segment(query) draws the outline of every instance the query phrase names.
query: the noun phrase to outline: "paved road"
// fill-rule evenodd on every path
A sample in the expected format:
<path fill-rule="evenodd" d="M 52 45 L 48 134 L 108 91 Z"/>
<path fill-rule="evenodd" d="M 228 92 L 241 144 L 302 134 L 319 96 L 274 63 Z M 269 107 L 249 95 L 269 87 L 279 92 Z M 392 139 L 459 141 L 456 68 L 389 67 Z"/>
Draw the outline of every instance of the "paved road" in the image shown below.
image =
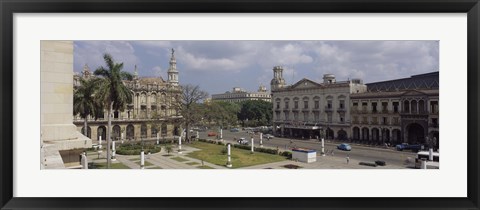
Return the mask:
<path fill-rule="evenodd" d="M 402 152 L 391 149 L 371 147 L 364 146 L 355 144 L 351 144 L 352 148 L 352 151 L 344 151 L 336 149 L 336 147 L 340 142 L 329 142 L 325 141 L 325 151 L 334 151 L 334 156 L 344 158 L 349 156 L 349 158 L 361 161 L 373 162 L 377 160 L 384 160 L 387 164 L 402 165 L 408 156 L 409 157 L 415 158 L 415 153 L 402 151 Z M 314 140 L 299 140 L 275 137 L 270 140 L 263 139 L 263 144 L 265 147 L 269 147 L 282 149 L 296 147 L 315 149 L 319 152 L 321 151 L 321 142 Z M 243 137 L 250 141 L 251 134 L 248 134 L 244 131 L 232 132 L 228 131 L 223 131 L 223 139 L 233 143 L 233 138 L 237 139 Z M 207 137 L 207 132 L 199 132 L 200 138 L 213 139 L 216 137 Z M 259 145 L 259 135 L 254 136 L 255 145 Z"/>

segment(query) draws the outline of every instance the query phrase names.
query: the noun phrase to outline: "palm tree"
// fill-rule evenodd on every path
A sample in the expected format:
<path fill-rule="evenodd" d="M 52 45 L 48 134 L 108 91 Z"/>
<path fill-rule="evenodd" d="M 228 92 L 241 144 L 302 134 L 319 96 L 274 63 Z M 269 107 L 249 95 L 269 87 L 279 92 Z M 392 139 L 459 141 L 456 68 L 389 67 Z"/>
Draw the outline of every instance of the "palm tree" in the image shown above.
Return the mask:
<path fill-rule="evenodd" d="M 95 102 L 94 97 L 94 91 L 96 90 L 96 86 L 98 81 L 97 79 L 91 79 L 87 80 L 80 77 L 80 86 L 77 87 L 74 93 L 74 100 L 73 109 L 74 115 L 79 114 L 84 120 L 84 135 L 88 137 L 88 131 L 87 120 L 88 116 L 95 116 L 95 114 L 98 109 L 99 104 Z"/>
<path fill-rule="evenodd" d="M 107 168 L 110 168 L 111 158 L 110 159 L 111 141 L 111 122 L 112 114 L 114 111 L 123 111 L 126 105 L 132 103 L 132 94 L 128 88 L 124 85 L 123 80 L 132 80 L 133 76 L 129 72 L 122 71 L 123 67 L 123 63 L 115 63 L 112 57 L 108 54 L 104 54 L 104 59 L 106 63 L 107 67 L 100 67 L 95 70 L 94 74 L 103 78 L 99 86 L 98 90 L 95 97 L 105 105 L 103 106 L 108 108 L 107 112 L 108 116 L 107 139 Z"/>

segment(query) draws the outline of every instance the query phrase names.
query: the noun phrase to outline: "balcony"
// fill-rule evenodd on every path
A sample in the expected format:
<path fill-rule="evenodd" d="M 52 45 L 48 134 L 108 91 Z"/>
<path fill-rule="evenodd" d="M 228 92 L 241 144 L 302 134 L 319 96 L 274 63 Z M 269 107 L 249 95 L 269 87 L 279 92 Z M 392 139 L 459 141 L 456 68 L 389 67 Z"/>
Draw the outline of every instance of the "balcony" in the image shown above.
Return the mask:
<path fill-rule="evenodd" d="M 299 108 L 298 107 L 294 107 L 293 106 L 292 111 L 297 112 L 299 111 Z"/>
<path fill-rule="evenodd" d="M 346 112 L 346 108 L 344 107 L 339 107 L 338 109 L 337 107 L 337 112 L 341 113 L 345 113 Z"/>
<path fill-rule="evenodd" d="M 305 112 L 309 112 L 311 110 L 308 108 L 303 108 L 302 111 Z"/>

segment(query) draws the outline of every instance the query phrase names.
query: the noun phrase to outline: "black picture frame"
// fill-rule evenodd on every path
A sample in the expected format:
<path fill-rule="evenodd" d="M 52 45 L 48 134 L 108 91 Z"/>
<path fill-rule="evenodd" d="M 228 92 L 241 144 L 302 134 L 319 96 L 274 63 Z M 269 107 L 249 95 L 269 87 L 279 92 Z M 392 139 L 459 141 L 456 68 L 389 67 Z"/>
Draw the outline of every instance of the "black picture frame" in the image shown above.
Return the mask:
<path fill-rule="evenodd" d="M 265 0 L 245 1 L 233 0 L 229 1 L 213 0 L 145 0 L 141 1 L 129 0 L 101 0 L 97 1 L 63 0 L 0 0 L 1 19 L 0 94 L 1 105 L 0 148 L 1 161 L 0 168 L 0 203 L 1 209 L 127 209 L 375 209 L 479 209 L 479 146 L 478 142 L 479 138 L 478 120 L 479 116 L 479 63 L 480 57 L 479 48 L 479 22 L 480 6 L 478 0 L 410 0 L 406 1 L 392 0 L 332 0 Z M 450 13 L 467 13 L 468 37 L 468 146 L 467 150 L 468 154 L 468 186 L 466 198 L 273 198 L 267 196 L 263 198 L 40 198 L 13 197 L 13 128 L 15 103 L 13 105 L 13 14 L 18 13 L 126 13 L 201 13 L 205 12 L 218 13 L 278 13 L 282 12 L 295 13 Z"/>

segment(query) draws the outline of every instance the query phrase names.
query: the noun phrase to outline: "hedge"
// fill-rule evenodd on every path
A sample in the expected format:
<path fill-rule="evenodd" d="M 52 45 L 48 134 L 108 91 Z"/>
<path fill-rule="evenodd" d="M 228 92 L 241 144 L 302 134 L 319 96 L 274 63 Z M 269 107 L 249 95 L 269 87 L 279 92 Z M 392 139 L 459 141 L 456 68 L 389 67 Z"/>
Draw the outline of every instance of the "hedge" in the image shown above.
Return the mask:
<path fill-rule="evenodd" d="M 140 143 L 129 143 L 125 144 L 119 145 L 117 149 L 116 150 L 116 154 L 125 155 L 138 155 L 141 153 L 142 149 L 142 144 Z M 146 144 L 146 145 L 143 146 L 143 149 L 145 154 L 152 153 L 157 153 L 161 151 L 161 147 L 159 146 Z"/>

